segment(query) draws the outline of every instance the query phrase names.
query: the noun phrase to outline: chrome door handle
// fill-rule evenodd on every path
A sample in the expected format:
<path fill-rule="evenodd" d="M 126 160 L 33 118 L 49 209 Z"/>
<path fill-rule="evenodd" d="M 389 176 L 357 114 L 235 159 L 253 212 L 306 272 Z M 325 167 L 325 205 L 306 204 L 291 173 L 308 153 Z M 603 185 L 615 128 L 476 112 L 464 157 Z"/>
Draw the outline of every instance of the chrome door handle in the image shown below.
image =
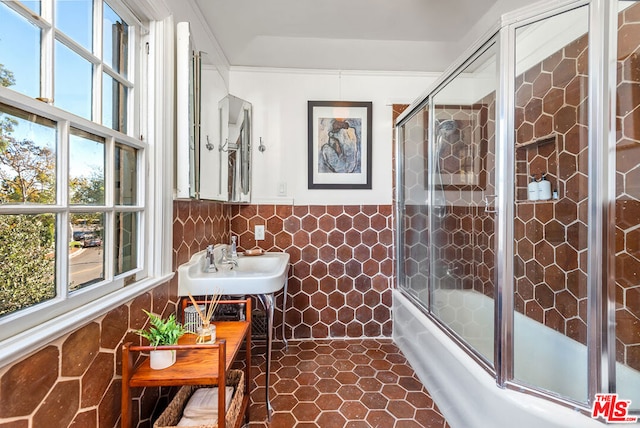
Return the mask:
<path fill-rule="evenodd" d="M 482 201 L 484 202 L 485 206 L 485 213 L 496 213 L 495 204 L 497 198 L 497 194 L 488 194 L 483 197 Z M 493 206 L 489 205 L 493 202 Z"/>

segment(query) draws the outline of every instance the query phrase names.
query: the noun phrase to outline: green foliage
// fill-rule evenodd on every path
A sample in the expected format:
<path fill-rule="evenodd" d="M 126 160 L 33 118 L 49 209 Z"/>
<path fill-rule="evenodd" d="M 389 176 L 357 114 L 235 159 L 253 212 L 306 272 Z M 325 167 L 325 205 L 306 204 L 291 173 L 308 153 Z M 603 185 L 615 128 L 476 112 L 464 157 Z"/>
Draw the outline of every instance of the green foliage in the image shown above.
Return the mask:
<path fill-rule="evenodd" d="M 4 65 L 0 63 L 0 86 L 7 87 L 11 86 L 15 84 L 15 77 L 13 72 L 7 69 Z"/>
<path fill-rule="evenodd" d="M 103 205 L 105 201 L 105 192 L 104 175 L 101 170 L 99 171 L 93 171 L 90 177 L 78 177 L 70 179 L 70 195 L 71 203 L 75 204 L 94 205 Z"/>
<path fill-rule="evenodd" d="M 5 203 L 23 203 L 27 202 L 38 203 L 55 203 L 55 155 L 49 148 L 40 146 L 29 140 L 17 141 L 12 136 L 2 136 L 4 148 L 0 154 L 0 165 L 4 167 L 0 169 L 0 200 Z"/>
<path fill-rule="evenodd" d="M 0 151 L 4 150 L 8 142 L 6 138 L 10 134 L 14 131 L 14 126 L 17 125 L 17 121 L 8 117 L 4 117 L 0 119 Z M 0 63 L 0 86 L 8 87 L 15 84 L 15 78 L 12 72 L 6 68 L 3 64 Z"/>
<path fill-rule="evenodd" d="M 55 297 L 56 293 L 55 280 L 55 259 L 53 255 L 53 237 L 50 230 L 54 215 L 35 216 L 25 215 L 0 215 L 0 316 L 4 315 Z"/>
<path fill-rule="evenodd" d="M 134 331 L 140 336 L 148 340 L 151 346 L 173 345 L 177 344 L 179 338 L 186 333 L 186 331 L 181 324 L 176 321 L 175 314 L 171 314 L 165 321 L 159 316 L 144 310 L 148 317 L 151 325 L 148 330 L 141 329 Z"/>

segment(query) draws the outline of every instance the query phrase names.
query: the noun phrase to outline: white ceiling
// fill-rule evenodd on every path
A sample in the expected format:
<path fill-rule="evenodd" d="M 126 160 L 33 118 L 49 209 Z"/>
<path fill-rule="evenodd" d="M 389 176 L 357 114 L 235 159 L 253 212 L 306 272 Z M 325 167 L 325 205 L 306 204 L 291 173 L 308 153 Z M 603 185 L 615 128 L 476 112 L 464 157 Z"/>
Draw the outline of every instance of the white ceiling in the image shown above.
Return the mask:
<path fill-rule="evenodd" d="M 442 71 L 463 52 L 465 48 L 494 24 L 502 13 L 532 2 L 524 0 L 267 0 L 195 0 L 198 10 L 231 66 L 243 66 L 341 70 Z"/>

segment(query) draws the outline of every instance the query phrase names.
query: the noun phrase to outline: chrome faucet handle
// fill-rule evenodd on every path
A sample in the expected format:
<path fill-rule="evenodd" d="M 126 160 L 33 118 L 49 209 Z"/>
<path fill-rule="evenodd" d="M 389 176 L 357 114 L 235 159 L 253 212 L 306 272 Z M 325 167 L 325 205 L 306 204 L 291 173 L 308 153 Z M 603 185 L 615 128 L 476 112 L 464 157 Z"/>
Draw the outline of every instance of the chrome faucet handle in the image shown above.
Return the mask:
<path fill-rule="evenodd" d="M 237 258 L 229 257 L 227 253 L 227 249 L 222 247 L 221 252 L 221 256 L 218 262 L 219 264 L 224 265 L 232 265 L 236 267 L 238 266 Z"/>
<path fill-rule="evenodd" d="M 214 251 L 214 247 L 213 245 L 209 245 L 206 250 L 205 263 L 205 272 L 216 272 L 219 270 L 218 269 L 215 262 Z"/>

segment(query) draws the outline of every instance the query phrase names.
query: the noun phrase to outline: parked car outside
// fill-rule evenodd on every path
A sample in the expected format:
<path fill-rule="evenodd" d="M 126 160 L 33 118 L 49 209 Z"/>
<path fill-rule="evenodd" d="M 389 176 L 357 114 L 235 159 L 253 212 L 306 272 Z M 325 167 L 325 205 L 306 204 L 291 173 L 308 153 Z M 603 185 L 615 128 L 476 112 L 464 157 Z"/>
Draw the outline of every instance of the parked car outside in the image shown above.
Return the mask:
<path fill-rule="evenodd" d="M 91 234 L 87 234 L 85 233 L 83 237 L 83 247 L 95 247 L 100 246 L 102 245 L 102 241 L 100 238 L 95 235 Z"/>

